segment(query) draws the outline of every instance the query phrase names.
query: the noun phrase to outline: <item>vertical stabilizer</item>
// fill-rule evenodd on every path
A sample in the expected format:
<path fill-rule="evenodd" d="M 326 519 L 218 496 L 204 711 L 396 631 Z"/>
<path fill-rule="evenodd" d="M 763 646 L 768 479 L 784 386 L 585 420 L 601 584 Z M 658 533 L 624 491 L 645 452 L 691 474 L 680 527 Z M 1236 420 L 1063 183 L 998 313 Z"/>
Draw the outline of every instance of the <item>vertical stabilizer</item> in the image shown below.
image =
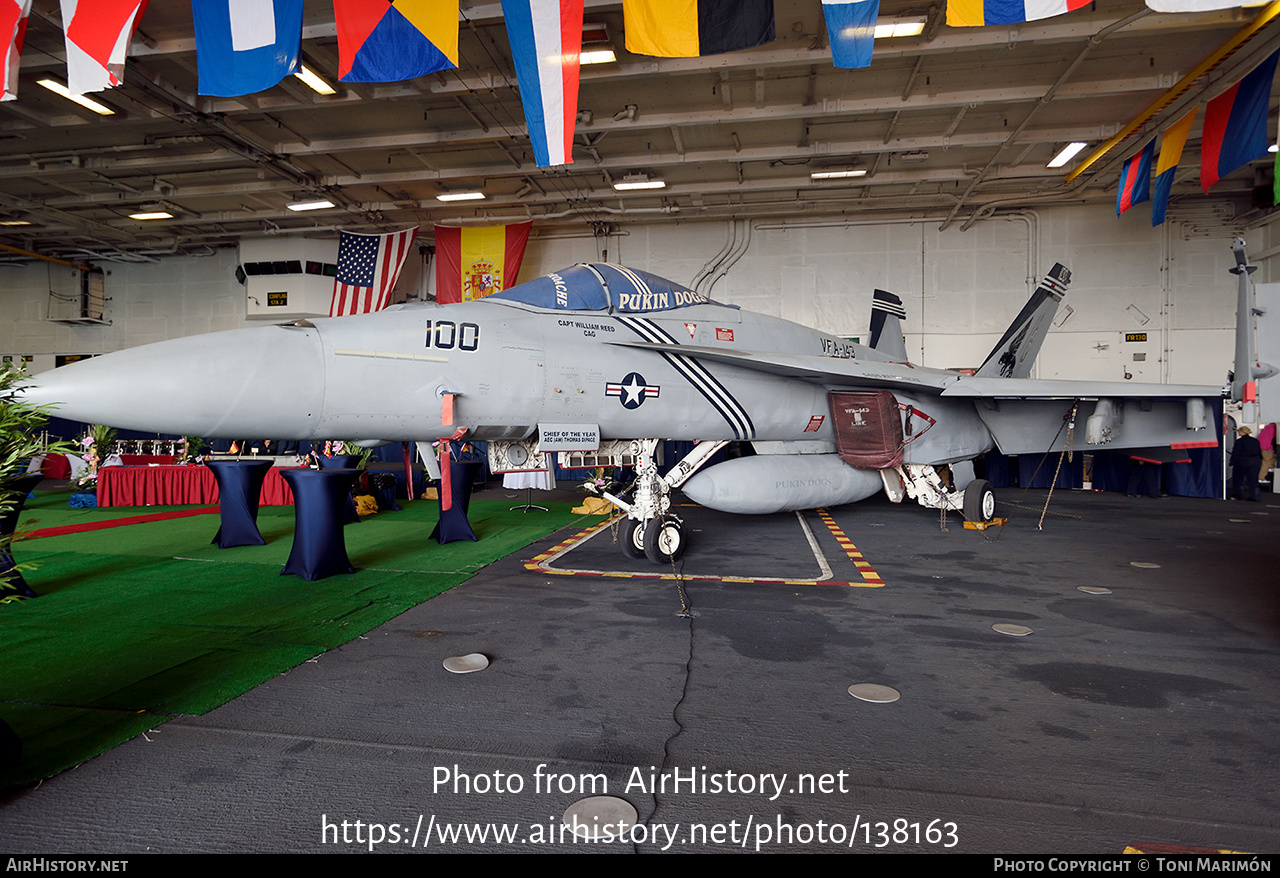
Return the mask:
<path fill-rule="evenodd" d="M 905 319 L 905 310 L 901 298 L 894 294 L 881 290 L 875 289 L 873 297 L 870 326 L 870 347 L 885 355 L 895 362 L 907 362 L 908 358 L 901 326 L 901 321 Z"/>
<path fill-rule="evenodd" d="M 1060 263 L 1056 263 L 975 374 L 980 377 L 1028 378 L 1032 367 L 1071 279 L 1071 272 Z"/>

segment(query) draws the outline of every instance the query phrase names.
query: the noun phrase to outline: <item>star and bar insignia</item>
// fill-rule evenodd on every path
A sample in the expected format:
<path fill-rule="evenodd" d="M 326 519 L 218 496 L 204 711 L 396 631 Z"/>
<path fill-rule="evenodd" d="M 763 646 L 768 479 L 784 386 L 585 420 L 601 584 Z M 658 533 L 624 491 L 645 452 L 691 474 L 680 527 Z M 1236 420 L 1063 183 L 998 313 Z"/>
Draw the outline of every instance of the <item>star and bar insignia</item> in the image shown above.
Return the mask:
<path fill-rule="evenodd" d="M 619 397 L 623 407 L 630 410 L 638 408 L 646 398 L 659 397 L 660 385 L 649 385 L 638 372 L 630 372 L 620 383 L 606 383 L 605 397 Z"/>

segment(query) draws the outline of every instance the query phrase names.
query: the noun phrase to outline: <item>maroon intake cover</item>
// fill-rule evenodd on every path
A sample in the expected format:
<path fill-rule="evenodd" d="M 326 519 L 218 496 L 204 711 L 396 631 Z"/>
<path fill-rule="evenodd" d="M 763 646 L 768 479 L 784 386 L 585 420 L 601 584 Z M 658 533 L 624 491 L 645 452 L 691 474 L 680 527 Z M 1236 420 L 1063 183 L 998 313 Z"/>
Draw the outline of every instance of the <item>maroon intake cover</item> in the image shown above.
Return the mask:
<path fill-rule="evenodd" d="M 857 468 L 878 469 L 900 466 L 903 460 L 903 428 L 896 399 L 890 391 L 829 391 L 829 399 L 839 455 L 849 465 Z"/>

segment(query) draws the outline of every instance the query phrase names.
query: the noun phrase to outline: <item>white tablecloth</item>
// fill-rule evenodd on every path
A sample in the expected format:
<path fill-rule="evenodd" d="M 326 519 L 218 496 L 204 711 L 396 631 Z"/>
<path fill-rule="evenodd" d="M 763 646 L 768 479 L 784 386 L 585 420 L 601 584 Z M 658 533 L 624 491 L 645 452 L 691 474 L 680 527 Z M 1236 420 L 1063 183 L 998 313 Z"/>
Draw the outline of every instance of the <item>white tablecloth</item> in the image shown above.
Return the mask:
<path fill-rule="evenodd" d="M 527 472 L 515 472 L 503 474 L 503 489 L 515 489 L 522 490 L 530 488 L 542 490 L 552 490 L 556 487 L 554 475 L 549 471 L 531 471 Z"/>

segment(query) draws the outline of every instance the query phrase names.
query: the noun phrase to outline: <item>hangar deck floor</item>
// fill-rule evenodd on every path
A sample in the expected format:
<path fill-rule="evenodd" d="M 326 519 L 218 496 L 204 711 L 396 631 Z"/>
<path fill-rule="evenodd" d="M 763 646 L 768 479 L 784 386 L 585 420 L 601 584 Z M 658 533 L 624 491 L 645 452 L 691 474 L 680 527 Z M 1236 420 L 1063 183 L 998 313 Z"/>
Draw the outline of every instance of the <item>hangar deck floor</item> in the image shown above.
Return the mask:
<path fill-rule="evenodd" d="M 657 852 L 669 843 L 670 850 L 803 850 L 1117 853 L 1151 844 L 1261 852 L 1280 852 L 1280 596 L 1277 591 L 1280 500 L 1242 503 L 1058 493 L 1043 532 L 1035 530 L 1044 493 L 1031 491 L 1004 531 L 970 532 L 954 516 L 943 534 L 936 514 L 878 499 L 833 510 L 833 519 L 884 581 L 879 589 L 830 584 L 866 580 L 816 512 L 803 517 L 833 574 L 825 585 L 711 580 L 699 576 L 811 580 L 822 567 L 794 513 L 747 519 L 682 508 L 693 533 L 684 571 L 692 617 L 677 616 L 682 600 L 669 570 L 621 558 L 606 531 L 546 563 L 558 573 L 526 569 L 524 561 L 572 536 L 564 532 L 487 568 L 470 581 L 200 717 L 183 717 L 0 804 L 0 836 L 9 850 L 26 852 L 319 851 L 360 848 L 374 823 L 431 838 L 427 850 Z M 593 845 L 548 837 L 568 805 L 592 792 L 630 800 L 656 843 Z M 458 677 L 442 670 L 442 659 L 474 651 L 490 657 L 488 670 Z M 846 688 L 861 681 L 889 685 L 902 693 L 895 704 L 852 699 Z M 651 777 L 676 771 L 687 782 L 654 791 Z M 1033 628 L 1021 638 L 995 632 L 994 622 Z M 516 841 L 494 840 L 498 825 L 513 827 Z M 1078 586 L 1104 586 L 1111 594 L 1083 594 Z M 641 578 L 566 571 L 645 573 Z M 464 840 L 487 826 L 486 842 Z"/>

